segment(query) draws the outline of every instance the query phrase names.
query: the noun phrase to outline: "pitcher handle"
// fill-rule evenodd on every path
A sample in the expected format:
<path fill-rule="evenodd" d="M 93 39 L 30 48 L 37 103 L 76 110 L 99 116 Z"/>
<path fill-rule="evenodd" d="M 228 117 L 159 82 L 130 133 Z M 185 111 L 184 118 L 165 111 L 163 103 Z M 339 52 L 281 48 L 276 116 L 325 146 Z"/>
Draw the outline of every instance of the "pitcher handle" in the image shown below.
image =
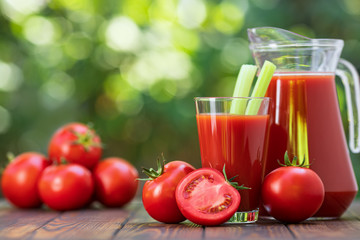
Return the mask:
<path fill-rule="evenodd" d="M 359 122 L 360 114 L 360 97 L 359 76 L 355 67 L 351 63 L 343 59 L 339 59 L 338 67 L 336 71 L 336 75 L 340 77 L 344 87 L 345 91 L 347 110 L 348 108 L 347 115 L 349 123 L 349 146 L 350 150 L 354 153 L 360 153 L 360 126 Z"/>

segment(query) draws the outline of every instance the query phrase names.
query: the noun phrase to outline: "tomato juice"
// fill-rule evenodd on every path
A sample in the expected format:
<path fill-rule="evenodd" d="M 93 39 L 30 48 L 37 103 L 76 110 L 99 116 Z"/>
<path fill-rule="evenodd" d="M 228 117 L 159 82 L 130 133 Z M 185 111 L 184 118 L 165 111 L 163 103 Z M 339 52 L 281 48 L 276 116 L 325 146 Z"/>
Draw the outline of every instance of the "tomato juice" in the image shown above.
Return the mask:
<path fill-rule="evenodd" d="M 237 177 L 233 180 L 251 189 L 240 190 L 241 200 L 239 211 L 250 211 L 258 209 L 260 204 L 260 195 L 263 172 L 263 156 L 265 155 L 267 144 L 267 132 L 269 119 L 269 115 L 243 115 L 221 114 L 196 114 L 202 163 L 202 167 L 210 167 L 222 171 L 225 164 L 226 172 L 228 178 Z"/>
<path fill-rule="evenodd" d="M 279 166 L 277 161 L 282 160 L 286 149 L 290 154 L 297 155 L 300 159 L 307 157 L 310 163 L 310 168 L 314 170 L 320 177 L 324 183 L 325 191 L 325 199 L 322 206 L 314 217 L 340 217 L 350 205 L 358 190 L 346 142 L 339 109 L 334 74 L 328 73 L 282 73 L 273 76 L 267 92 L 267 96 L 273 98 L 270 107 L 270 112 L 271 116 L 270 121 L 269 144 L 265 170 L 266 174 Z"/>

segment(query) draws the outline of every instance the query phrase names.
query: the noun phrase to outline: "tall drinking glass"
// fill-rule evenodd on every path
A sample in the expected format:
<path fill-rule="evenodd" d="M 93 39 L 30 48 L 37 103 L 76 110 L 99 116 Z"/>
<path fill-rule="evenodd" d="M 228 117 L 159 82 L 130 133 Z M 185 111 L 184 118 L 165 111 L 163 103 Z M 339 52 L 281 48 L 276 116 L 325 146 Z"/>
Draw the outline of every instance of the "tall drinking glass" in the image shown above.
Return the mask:
<path fill-rule="evenodd" d="M 269 108 L 270 98 L 230 97 L 200 97 L 195 98 L 196 108 L 196 115 L 202 163 L 202 167 L 210 167 L 222 171 L 225 164 L 226 175 L 230 178 L 235 176 L 234 181 L 252 189 L 239 190 L 241 197 L 241 202 L 237 213 L 230 220 L 230 222 L 240 222 L 248 223 L 257 221 L 260 202 L 260 192 L 264 169 L 263 164 L 267 149 L 268 138 Z M 246 110 L 251 102 L 256 105 L 258 110 L 248 115 Z M 237 111 L 233 111 L 235 105 L 239 107 Z"/>

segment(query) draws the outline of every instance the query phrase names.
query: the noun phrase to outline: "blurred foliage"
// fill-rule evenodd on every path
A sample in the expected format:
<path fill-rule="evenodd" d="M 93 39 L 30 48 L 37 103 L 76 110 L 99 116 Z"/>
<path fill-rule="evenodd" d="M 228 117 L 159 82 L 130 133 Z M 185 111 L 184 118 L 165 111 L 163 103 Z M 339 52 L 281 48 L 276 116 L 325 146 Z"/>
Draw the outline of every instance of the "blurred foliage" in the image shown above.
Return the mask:
<path fill-rule="evenodd" d="M 126 158 L 138 167 L 153 165 L 155 158 L 163 151 L 169 160 L 181 159 L 200 167 L 200 158 L 197 134 L 193 96 L 230 96 L 240 65 L 253 62 L 248 46 L 246 28 L 261 26 L 274 26 L 290 30 L 310 37 L 325 38 L 340 38 L 346 40 L 342 56 L 352 62 L 360 70 L 360 2 L 356 0 L 335 1 L 331 0 L 230 0 L 226 1 L 212 0 L 95 0 L 91 1 L 81 0 L 0 0 L 0 155 L 4 165 L 7 151 L 17 154 L 26 151 L 47 152 L 47 142 L 54 131 L 61 125 L 71 121 L 92 122 L 106 145 L 104 156 L 116 155 Z M 360 155 L 353 155 L 354 165 L 359 177 Z M 341 103 L 343 115 L 346 107 Z"/>

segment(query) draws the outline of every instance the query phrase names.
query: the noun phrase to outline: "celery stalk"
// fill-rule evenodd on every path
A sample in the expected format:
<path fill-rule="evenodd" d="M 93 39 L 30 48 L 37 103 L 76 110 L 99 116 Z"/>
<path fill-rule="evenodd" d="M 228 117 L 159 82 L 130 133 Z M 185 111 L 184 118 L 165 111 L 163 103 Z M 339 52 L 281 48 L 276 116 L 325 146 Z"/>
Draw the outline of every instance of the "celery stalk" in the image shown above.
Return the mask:
<path fill-rule="evenodd" d="M 257 67 L 253 65 L 242 65 L 236 83 L 233 95 L 233 97 L 249 97 L 250 95 L 250 89 L 257 70 Z M 246 101 L 241 101 L 241 99 L 236 100 L 235 98 L 232 102 L 230 110 L 231 115 L 232 114 L 243 114 L 245 113 L 246 105 Z"/>
<path fill-rule="evenodd" d="M 253 89 L 251 97 L 264 97 L 268 87 L 271 79 L 276 69 L 276 66 L 272 63 L 268 61 L 265 61 L 262 68 L 254 89 Z M 252 99 L 249 103 L 246 109 L 246 115 L 256 115 L 258 112 L 260 107 L 261 101 L 261 100 Z"/>

